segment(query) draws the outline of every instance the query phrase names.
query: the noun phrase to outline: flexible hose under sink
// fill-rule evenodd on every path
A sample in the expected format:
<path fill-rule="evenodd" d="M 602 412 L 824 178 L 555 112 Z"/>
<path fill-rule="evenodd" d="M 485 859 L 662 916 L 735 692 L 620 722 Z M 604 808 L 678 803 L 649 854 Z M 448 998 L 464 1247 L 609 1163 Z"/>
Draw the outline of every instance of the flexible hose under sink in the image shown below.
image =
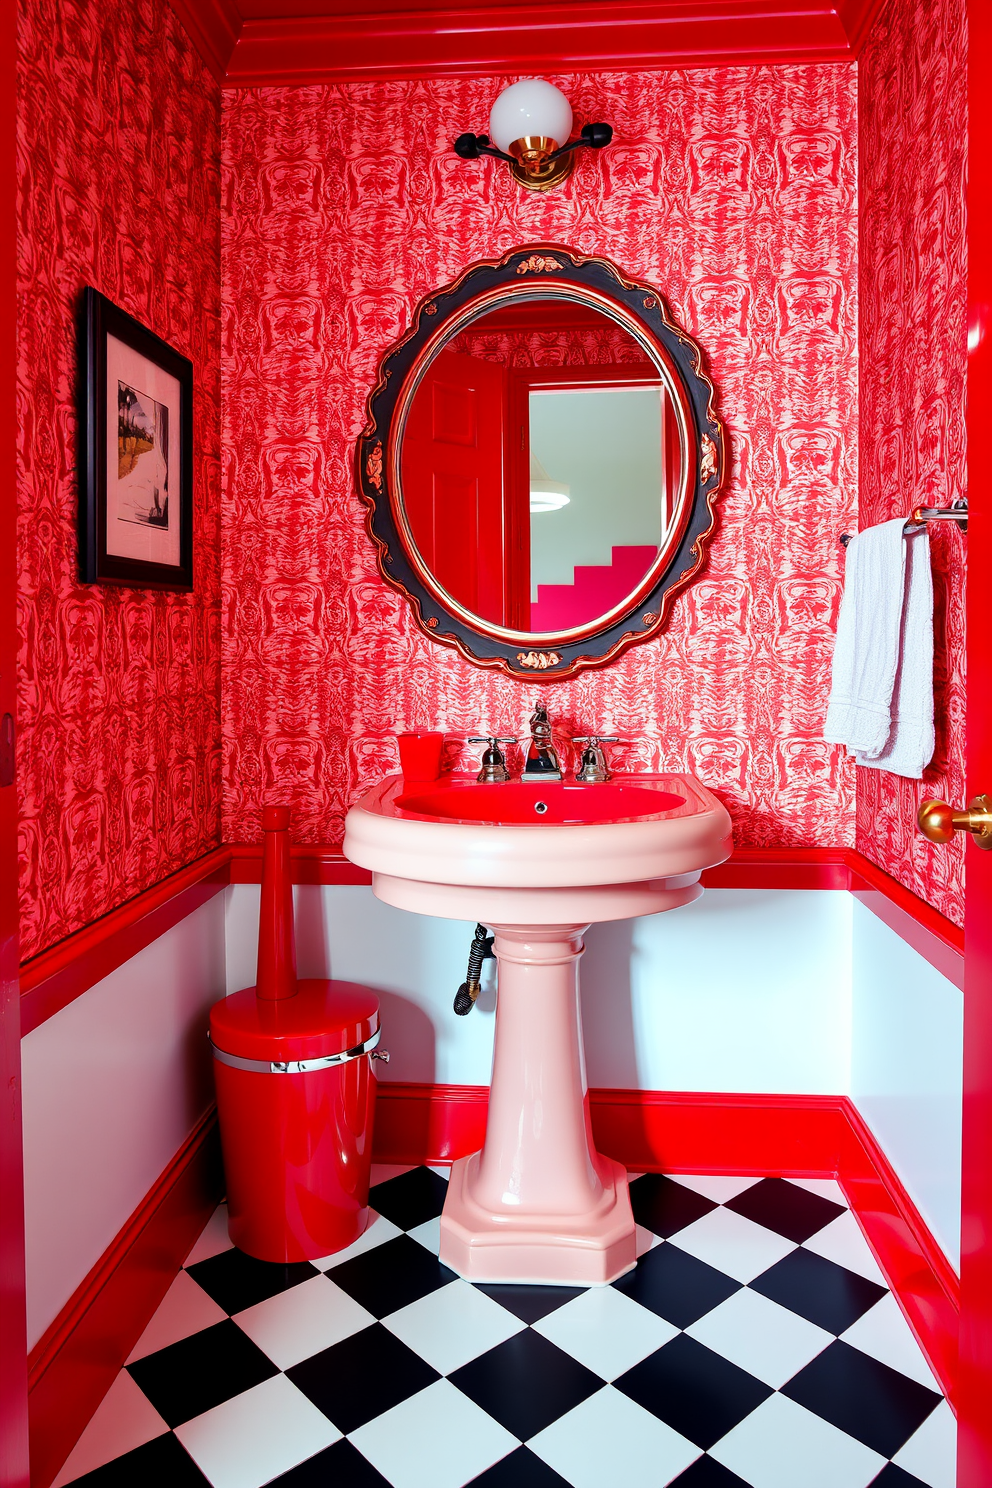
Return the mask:
<path fill-rule="evenodd" d="M 466 981 L 461 984 L 455 996 L 453 1006 L 455 1013 L 460 1016 L 467 1015 L 472 1009 L 481 991 L 481 970 L 483 961 L 495 958 L 492 948 L 494 937 L 487 934 L 486 927 L 479 922 L 476 927 L 472 944 L 469 952 Z"/>

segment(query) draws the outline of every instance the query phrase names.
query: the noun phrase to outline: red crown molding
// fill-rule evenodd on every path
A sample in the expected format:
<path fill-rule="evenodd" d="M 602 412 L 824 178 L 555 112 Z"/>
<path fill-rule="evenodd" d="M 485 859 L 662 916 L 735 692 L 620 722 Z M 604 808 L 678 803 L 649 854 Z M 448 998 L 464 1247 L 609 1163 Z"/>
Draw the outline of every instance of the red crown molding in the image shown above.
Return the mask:
<path fill-rule="evenodd" d="M 844 27 L 853 55 L 858 56 L 866 43 L 871 30 L 888 0 L 839 0 L 838 10 L 841 22 Z"/>
<path fill-rule="evenodd" d="M 852 54 L 835 8 L 824 3 L 774 7 L 756 0 L 714 0 L 711 4 L 603 3 L 582 3 L 389 13 L 372 16 L 319 17 L 245 22 L 224 80 L 227 87 L 369 81 L 378 79 L 514 73 L 634 70 L 664 67 L 846 59 Z"/>
<path fill-rule="evenodd" d="M 233 0 L 171 0 L 172 8 L 185 27 L 193 44 L 219 83 L 223 82 L 243 23 L 241 13 Z"/>
<path fill-rule="evenodd" d="M 173 6 L 210 69 L 227 88 L 457 75 L 482 76 L 524 72 L 596 71 L 853 60 L 884 0 L 771 0 L 625 0 L 621 5 L 602 0 L 548 0 L 536 6 L 496 5 L 473 9 L 409 8 L 400 0 L 394 9 L 372 14 L 344 13 L 347 0 L 255 0 L 246 18 L 234 0 L 172 0 Z M 319 7 L 324 14 L 300 14 Z"/>

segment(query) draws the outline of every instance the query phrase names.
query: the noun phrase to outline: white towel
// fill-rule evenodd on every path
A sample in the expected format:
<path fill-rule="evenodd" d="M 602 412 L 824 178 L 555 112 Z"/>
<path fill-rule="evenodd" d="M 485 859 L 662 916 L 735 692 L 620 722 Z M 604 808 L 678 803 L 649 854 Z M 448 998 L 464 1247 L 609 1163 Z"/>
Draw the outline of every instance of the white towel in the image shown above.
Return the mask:
<path fill-rule="evenodd" d="M 869 529 L 853 538 L 847 548 L 846 577 L 834 651 L 832 687 L 824 736 L 829 742 L 845 743 L 859 764 L 919 779 L 934 750 L 933 667 L 933 598 L 928 531 L 924 530 L 904 537 L 902 517 Z"/>

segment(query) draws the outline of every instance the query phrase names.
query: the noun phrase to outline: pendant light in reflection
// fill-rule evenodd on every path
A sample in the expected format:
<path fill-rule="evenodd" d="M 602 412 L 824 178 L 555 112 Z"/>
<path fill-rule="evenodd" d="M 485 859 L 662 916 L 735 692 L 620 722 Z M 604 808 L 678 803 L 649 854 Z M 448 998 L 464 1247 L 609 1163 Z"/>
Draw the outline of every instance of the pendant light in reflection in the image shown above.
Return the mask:
<path fill-rule="evenodd" d="M 553 481 L 540 460 L 532 452 L 530 463 L 530 512 L 542 512 L 560 509 L 570 503 L 570 488 L 568 484 Z"/>

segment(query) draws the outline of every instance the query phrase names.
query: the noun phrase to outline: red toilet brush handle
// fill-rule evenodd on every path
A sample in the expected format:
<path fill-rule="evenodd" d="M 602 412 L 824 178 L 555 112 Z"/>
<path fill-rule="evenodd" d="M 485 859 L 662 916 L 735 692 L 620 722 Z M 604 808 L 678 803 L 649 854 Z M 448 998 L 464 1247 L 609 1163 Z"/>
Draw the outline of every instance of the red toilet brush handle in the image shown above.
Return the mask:
<path fill-rule="evenodd" d="M 266 806 L 263 811 L 262 823 L 264 836 L 256 989 L 257 997 L 266 1000 L 278 1000 L 293 996 L 297 991 L 294 915 L 289 833 L 290 809 L 284 806 Z"/>

